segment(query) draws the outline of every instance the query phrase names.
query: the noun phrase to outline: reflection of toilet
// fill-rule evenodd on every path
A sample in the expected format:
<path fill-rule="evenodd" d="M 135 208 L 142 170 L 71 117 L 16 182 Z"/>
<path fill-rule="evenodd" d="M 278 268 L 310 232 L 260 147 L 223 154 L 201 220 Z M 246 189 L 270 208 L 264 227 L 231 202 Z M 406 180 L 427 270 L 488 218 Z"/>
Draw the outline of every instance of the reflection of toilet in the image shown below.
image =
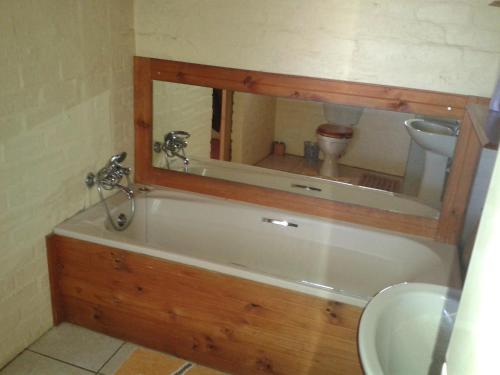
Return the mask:
<path fill-rule="evenodd" d="M 316 130 L 317 138 L 319 147 L 322 152 L 324 158 L 319 172 L 321 176 L 330 177 L 339 177 L 337 160 L 342 155 L 346 148 L 348 143 L 353 136 L 353 131 L 351 127 L 358 123 L 363 112 L 363 108 L 342 105 L 330 103 L 324 103 L 323 106 L 325 118 L 329 123 L 320 125 Z"/>
<path fill-rule="evenodd" d="M 331 124 L 322 124 L 316 130 L 319 147 L 323 154 L 324 158 L 320 170 L 320 175 L 327 177 L 337 177 L 339 174 L 337 160 L 342 154 L 346 148 L 347 144 L 352 137 L 353 133 L 352 129 L 348 127 Z"/>

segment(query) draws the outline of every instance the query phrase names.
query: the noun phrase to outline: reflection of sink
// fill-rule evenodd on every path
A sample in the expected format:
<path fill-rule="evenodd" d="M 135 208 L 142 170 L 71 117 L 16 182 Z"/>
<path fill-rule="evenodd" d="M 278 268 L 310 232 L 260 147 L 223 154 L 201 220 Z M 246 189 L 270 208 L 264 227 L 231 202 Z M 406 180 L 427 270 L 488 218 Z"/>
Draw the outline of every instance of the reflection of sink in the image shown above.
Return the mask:
<path fill-rule="evenodd" d="M 406 128 L 411 138 L 420 146 L 425 150 L 425 157 L 424 168 L 418 194 L 419 199 L 435 208 L 439 209 L 441 204 L 441 198 L 445 180 L 446 172 L 450 160 L 453 156 L 457 137 L 455 131 L 452 127 L 436 122 L 423 119 L 409 119 L 404 122 Z"/>
<path fill-rule="evenodd" d="M 442 286 L 417 283 L 404 283 L 387 288 L 375 296 L 366 307 L 361 318 L 358 337 L 358 343 L 361 360 L 366 375 L 401 374 L 409 375 L 418 374 L 440 374 L 456 314 L 460 291 Z"/>
<path fill-rule="evenodd" d="M 452 159 L 457 138 L 453 129 L 444 125 L 422 119 L 411 119 L 404 122 L 406 128 L 412 139 L 423 148 L 433 152 L 447 157 Z"/>

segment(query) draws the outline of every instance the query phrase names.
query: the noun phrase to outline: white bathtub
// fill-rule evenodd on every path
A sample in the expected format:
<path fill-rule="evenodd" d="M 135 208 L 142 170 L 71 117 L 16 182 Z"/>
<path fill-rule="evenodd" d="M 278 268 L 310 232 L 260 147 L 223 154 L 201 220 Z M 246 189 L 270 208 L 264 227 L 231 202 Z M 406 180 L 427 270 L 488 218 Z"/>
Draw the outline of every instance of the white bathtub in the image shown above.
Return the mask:
<path fill-rule="evenodd" d="M 107 226 L 103 206 L 98 204 L 66 221 L 55 228 L 57 234 L 144 254 L 232 275 L 358 306 L 364 306 L 371 297 L 382 288 L 396 283 L 415 281 L 455 286 L 460 286 L 456 247 L 421 239 L 355 225 L 285 212 L 248 204 L 167 189 L 155 189 L 150 192 L 138 194 L 136 215 L 130 227 L 125 232 L 115 232 Z M 121 193 L 108 199 L 115 213 L 126 212 L 124 199 Z M 282 220 L 298 225 L 288 227 L 264 222 L 263 218 Z"/>

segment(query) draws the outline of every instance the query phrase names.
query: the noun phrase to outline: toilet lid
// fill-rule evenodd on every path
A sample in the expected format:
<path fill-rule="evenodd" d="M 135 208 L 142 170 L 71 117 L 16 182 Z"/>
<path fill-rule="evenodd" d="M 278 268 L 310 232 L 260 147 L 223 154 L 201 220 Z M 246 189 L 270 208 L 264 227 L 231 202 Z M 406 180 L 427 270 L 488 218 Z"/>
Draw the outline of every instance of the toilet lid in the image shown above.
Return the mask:
<path fill-rule="evenodd" d="M 349 139 L 353 137 L 353 132 L 352 128 L 338 125 L 330 124 L 321 124 L 317 129 L 317 134 L 328 137 L 334 138 Z"/>

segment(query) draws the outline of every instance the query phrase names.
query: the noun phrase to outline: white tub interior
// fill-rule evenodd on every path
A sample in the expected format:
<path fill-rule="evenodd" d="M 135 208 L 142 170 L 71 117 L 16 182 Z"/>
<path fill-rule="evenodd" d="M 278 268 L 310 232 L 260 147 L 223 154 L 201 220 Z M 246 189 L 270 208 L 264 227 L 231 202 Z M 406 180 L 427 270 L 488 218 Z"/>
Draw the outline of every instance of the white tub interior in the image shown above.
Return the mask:
<path fill-rule="evenodd" d="M 136 215 L 130 227 L 123 232 L 114 232 L 106 222 L 102 205 L 97 205 L 79 214 L 58 226 L 54 231 L 58 234 L 112 246 L 258 281 L 352 304 L 362 306 L 380 289 L 396 283 L 415 281 L 457 286 L 459 282 L 456 249 L 452 246 L 345 223 L 325 220 L 211 197 L 165 189 L 158 189 L 151 192 L 139 194 L 136 199 Z M 109 199 L 115 213 L 127 212 L 126 204 L 120 195 Z M 279 219 L 294 223 L 297 227 L 288 227 L 262 222 L 263 218 Z"/>

